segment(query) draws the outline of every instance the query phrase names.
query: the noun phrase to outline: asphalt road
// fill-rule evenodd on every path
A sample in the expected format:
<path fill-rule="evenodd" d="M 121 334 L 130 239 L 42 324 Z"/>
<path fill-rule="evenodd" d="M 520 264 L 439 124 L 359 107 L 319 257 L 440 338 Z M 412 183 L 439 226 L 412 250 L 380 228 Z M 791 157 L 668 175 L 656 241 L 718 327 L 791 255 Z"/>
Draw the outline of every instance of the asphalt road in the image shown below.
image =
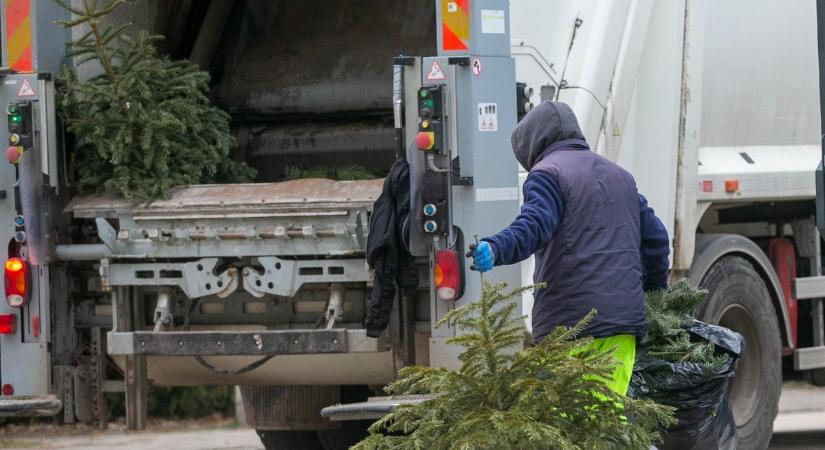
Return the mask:
<path fill-rule="evenodd" d="M 49 449 L 76 450 L 97 450 L 120 449 L 143 450 L 173 449 L 178 450 L 211 450 L 215 449 L 244 450 L 264 450 L 254 431 L 250 429 L 213 428 L 187 431 L 175 431 L 130 433 L 115 431 L 86 433 L 78 436 L 51 436 L 47 437 L 27 436 L 5 436 L 0 442 L 0 448 L 4 450 Z M 774 450 L 825 450 L 825 389 L 815 388 L 800 384 L 785 385 L 780 403 L 780 413 L 774 425 L 775 433 L 770 448 Z"/>
<path fill-rule="evenodd" d="M 802 450 L 825 449 L 825 388 L 817 388 L 803 383 L 791 383 L 784 386 L 780 400 L 780 413 L 774 424 L 774 434 L 770 448 L 777 450 Z"/>

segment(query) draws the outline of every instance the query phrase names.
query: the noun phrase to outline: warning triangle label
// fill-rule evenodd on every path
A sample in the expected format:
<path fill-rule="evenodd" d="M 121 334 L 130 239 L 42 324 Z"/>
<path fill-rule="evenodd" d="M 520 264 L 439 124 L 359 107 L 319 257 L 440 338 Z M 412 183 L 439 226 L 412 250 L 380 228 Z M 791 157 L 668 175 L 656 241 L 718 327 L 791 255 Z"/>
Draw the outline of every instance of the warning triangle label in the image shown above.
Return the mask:
<path fill-rule="evenodd" d="M 429 81 L 442 80 L 447 79 L 442 69 L 437 61 L 433 61 L 431 66 L 425 79 Z"/>
<path fill-rule="evenodd" d="M 36 96 L 36 94 L 29 79 L 24 79 L 17 93 L 17 97 L 32 97 Z"/>

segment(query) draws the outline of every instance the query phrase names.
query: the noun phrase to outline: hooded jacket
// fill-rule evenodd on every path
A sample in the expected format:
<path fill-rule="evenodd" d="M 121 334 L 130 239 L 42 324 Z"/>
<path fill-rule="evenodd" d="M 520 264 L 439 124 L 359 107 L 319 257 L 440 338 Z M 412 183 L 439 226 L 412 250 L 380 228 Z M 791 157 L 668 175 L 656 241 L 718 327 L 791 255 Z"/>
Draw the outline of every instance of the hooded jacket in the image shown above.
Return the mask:
<path fill-rule="evenodd" d="M 667 278 L 669 241 L 666 230 L 646 201 L 637 191 L 633 177 L 619 166 L 590 151 L 572 110 L 564 103 L 544 102 L 528 113 L 512 133 L 513 150 L 517 160 L 529 171 L 524 187 L 524 204 L 520 214 L 511 225 L 497 234 L 484 239 L 492 244 L 495 265 L 514 264 L 535 254 L 534 282 L 548 285 L 535 293 L 532 317 L 534 338 L 537 342 L 558 325 L 573 326 L 593 308 L 598 313 L 582 334 L 595 337 L 629 334 L 641 336 L 644 331 L 644 309 L 643 290 L 665 288 Z"/>

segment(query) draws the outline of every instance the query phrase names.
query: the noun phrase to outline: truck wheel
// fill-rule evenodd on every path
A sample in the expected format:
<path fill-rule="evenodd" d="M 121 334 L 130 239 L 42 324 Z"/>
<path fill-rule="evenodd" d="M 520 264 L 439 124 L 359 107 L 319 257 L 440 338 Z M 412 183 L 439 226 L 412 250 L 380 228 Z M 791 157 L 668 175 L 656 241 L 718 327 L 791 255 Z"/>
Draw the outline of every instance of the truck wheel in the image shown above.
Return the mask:
<path fill-rule="evenodd" d="M 349 421 L 343 423 L 341 429 L 329 430 L 318 430 L 318 437 L 324 450 L 346 450 L 353 446 L 365 438 L 368 433 L 368 429 L 372 422 L 370 421 Z"/>
<path fill-rule="evenodd" d="M 819 368 L 821 369 L 816 369 L 808 370 L 803 372 L 803 377 L 807 382 L 816 386 L 825 386 L 825 369 Z"/>
<path fill-rule="evenodd" d="M 727 256 L 714 263 L 699 286 L 709 290 L 709 297 L 700 309 L 699 317 L 706 322 L 723 326 L 740 333 L 745 339 L 744 351 L 731 386 L 730 399 L 737 428 L 737 439 L 739 448 L 754 449 L 767 449 L 772 435 L 773 422 L 777 414 L 782 379 L 781 366 L 781 339 L 775 310 L 767 287 L 750 262 L 741 257 Z"/>
<path fill-rule="evenodd" d="M 315 431 L 292 431 L 270 430 L 256 430 L 258 435 L 266 450 L 322 450 Z"/>

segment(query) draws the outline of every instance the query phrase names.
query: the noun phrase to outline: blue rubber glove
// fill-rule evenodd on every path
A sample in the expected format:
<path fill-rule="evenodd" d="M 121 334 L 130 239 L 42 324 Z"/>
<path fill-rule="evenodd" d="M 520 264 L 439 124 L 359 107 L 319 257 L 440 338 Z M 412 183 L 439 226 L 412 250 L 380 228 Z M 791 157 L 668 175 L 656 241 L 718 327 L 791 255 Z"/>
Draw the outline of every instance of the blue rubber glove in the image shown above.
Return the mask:
<path fill-rule="evenodd" d="M 475 271 L 484 272 L 491 270 L 493 268 L 494 258 L 492 247 L 489 242 L 483 241 L 477 245 L 474 243 L 469 246 L 469 251 L 466 256 L 473 258 L 473 265 L 470 266 L 470 269 Z"/>

